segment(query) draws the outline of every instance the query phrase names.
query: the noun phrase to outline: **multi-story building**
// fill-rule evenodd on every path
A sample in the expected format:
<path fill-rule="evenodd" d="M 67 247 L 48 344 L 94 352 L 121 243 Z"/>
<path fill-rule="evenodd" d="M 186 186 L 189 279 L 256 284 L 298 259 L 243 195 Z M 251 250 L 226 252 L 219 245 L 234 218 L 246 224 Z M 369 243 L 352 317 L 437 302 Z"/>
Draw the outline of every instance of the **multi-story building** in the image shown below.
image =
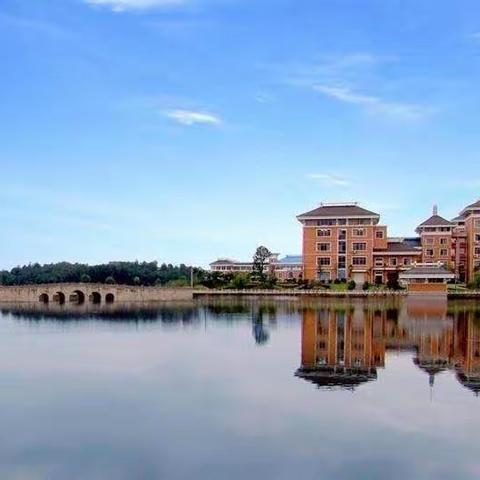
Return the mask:
<path fill-rule="evenodd" d="M 449 269 L 453 269 L 455 258 L 453 251 L 453 232 L 455 224 L 438 215 L 438 209 L 436 205 L 433 208 L 432 216 L 419 225 L 416 231 L 420 235 L 422 251 L 422 262 L 427 263 L 440 262 Z"/>
<path fill-rule="evenodd" d="M 478 201 L 464 208 L 460 215 L 464 218 L 466 255 L 465 262 L 466 277 L 467 281 L 473 280 L 474 275 L 480 268 L 480 199 Z"/>
<path fill-rule="evenodd" d="M 480 270 L 480 200 L 465 208 L 459 216 L 450 221 L 439 215 L 437 206 L 434 206 L 432 215 L 417 227 L 419 237 L 387 238 L 387 226 L 380 224 L 380 214 L 362 208 L 356 203 L 323 203 L 317 208 L 296 217 L 303 224 L 303 275 L 306 280 L 330 281 L 337 279 L 353 279 L 356 283 L 369 282 L 383 283 L 396 279 L 401 272 L 408 270 L 418 263 L 426 264 L 430 263 L 441 264 L 455 274 L 456 278 L 462 281 L 471 281 L 476 272 Z"/>
<path fill-rule="evenodd" d="M 365 281 L 370 279 L 374 263 L 373 253 L 375 249 L 387 249 L 387 231 L 386 226 L 379 225 L 380 215 L 361 207 L 356 203 L 322 203 L 319 207 L 296 217 L 303 224 L 303 256 L 304 278 L 308 280 L 328 280 L 352 278 L 357 281 Z"/>

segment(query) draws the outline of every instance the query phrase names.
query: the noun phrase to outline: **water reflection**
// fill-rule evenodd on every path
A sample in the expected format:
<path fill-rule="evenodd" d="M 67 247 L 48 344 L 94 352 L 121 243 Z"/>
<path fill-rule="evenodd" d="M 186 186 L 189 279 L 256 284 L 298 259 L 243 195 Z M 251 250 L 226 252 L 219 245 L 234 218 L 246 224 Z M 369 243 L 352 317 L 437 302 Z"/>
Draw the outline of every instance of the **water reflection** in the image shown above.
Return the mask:
<path fill-rule="evenodd" d="M 413 361 L 416 366 L 427 374 L 429 385 L 433 387 L 436 375 L 447 370 L 454 372 L 458 381 L 478 396 L 480 389 L 480 311 L 476 305 L 423 300 L 411 300 L 402 304 L 402 308 L 392 307 L 381 308 L 370 305 L 330 306 L 318 308 L 305 308 L 302 315 L 301 366 L 295 375 L 313 383 L 320 389 L 354 389 L 364 383 L 377 380 L 377 369 L 385 367 L 385 355 L 388 350 L 412 350 L 414 354 Z"/>

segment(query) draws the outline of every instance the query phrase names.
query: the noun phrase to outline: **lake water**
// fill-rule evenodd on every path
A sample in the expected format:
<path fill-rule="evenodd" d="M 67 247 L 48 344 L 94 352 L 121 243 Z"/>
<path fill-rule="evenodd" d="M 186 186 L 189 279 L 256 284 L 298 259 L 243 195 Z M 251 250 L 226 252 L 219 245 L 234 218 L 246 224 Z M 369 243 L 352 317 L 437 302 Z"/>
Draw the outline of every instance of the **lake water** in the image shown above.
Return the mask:
<path fill-rule="evenodd" d="M 359 302 L 282 300 L 262 302 L 253 299 L 217 300 L 153 308 L 113 305 L 106 310 L 65 310 L 59 307 L 21 306 L 2 307 L 0 323 L 0 479 L 30 480 L 245 479 L 479 479 L 480 467 L 480 304 L 397 300 Z"/>

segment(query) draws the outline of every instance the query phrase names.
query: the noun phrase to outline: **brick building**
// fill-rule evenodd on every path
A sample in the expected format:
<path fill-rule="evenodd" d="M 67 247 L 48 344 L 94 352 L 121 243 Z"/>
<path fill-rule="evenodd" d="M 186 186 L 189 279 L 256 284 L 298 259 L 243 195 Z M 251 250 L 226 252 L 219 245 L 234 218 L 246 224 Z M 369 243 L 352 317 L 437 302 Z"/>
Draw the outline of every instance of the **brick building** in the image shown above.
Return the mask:
<path fill-rule="evenodd" d="M 454 220 L 447 220 L 438 214 L 438 208 L 434 206 L 432 215 L 417 227 L 418 237 L 388 238 L 387 227 L 380 223 L 380 215 L 361 207 L 356 203 L 323 203 L 317 208 L 296 217 L 303 224 L 303 275 L 306 280 L 330 281 L 337 279 L 351 279 L 358 283 L 368 282 L 385 283 L 389 280 L 398 278 L 401 272 L 408 270 L 416 263 L 440 263 L 462 281 L 471 281 L 476 271 L 480 270 L 480 201 L 466 207 Z"/>

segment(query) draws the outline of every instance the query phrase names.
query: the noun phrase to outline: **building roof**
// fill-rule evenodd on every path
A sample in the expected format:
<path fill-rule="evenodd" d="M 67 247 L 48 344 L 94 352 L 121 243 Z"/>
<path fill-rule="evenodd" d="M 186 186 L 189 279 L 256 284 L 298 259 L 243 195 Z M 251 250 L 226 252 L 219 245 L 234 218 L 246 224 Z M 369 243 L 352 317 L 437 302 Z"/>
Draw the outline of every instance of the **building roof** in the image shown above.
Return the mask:
<path fill-rule="evenodd" d="M 454 278 L 454 274 L 447 270 L 443 265 L 439 264 L 417 264 L 417 265 L 406 271 L 400 274 L 400 278 L 443 278 L 445 279 Z"/>
<path fill-rule="evenodd" d="M 421 255 L 421 239 L 418 237 L 409 237 L 405 238 L 402 237 L 398 238 L 387 238 L 387 249 L 375 249 L 374 252 L 375 255 L 389 254 L 414 254 Z"/>
<path fill-rule="evenodd" d="M 252 263 L 253 262 L 243 262 L 232 259 L 226 258 L 220 258 L 215 261 L 211 263 L 210 262 L 210 266 L 219 265 L 235 265 L 239 264 L 244 265 Z"/>
<path fill-rule="evenodd" d="M 360 385 L 367 382 L 377 380 L 377 372 L 375 367 L 346 367 L 331 365 L 322 366 L 308 367 L 303 366 L 296 371 L 295 376 L 311 382 L 320 389 L 331 390 L 343 389 L 348 390 L 353 390 Z"/>
<path fill-rule="evenodd" d="M 278 263 L 281 264 L 287 265 L 294 264 L 302 264 L 303 260 L 302 256 L 300 255 L 286 255 L 285 257 L 278 260 Z"/>
<path fill-rule="evenodd" d="M 325 203 L 321 203 L 320 206 L 315 209 L 300 215 L 296 218 L 302 219 L 311 217 L 316 218 L 323 218 L 328 217 L 332 218 L 341 217 L 379 217 L 379 214 L 360 207 L 357 203 L 329 204 Z"/>
<path fill-rule="evenodd" d="M 469 205 L 462 210 L 461 215 L 463 215 L 467 212 L 471 210 L 475 210 L 480 209 L 480 200 L 477 201 L 473 203 L 474 204 Z"/>
<path fill-rule="evenodd" d="M 464 221 L 465 221 L 465 216 L 461 214 L 457 216 L 450 221 L 453 223 L 458 223 Z"/>
<path fill-rule="evenodd" d="M 451 226 L 455 225 L 453 223 L 437 214 L 433 215 L 425 221 L 419 225 L 418 229 L 419 228 L 430 226 Z"/>

